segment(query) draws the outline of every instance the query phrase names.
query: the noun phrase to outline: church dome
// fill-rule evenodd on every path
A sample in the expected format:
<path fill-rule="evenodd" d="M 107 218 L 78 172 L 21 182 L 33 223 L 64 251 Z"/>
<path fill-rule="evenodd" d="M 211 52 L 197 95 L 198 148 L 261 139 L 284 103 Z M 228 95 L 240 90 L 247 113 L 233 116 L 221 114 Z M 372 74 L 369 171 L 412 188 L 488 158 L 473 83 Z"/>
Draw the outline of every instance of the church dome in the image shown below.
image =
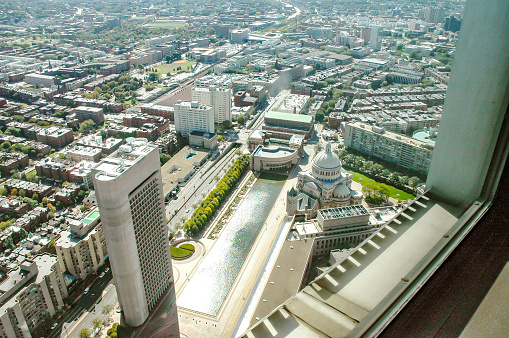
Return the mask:
<path fill-rule="evenodd" d="M 340 169 L 342 165 L 338 155 L 332 152 L 330 143 L 327 143 L 324 151 L 322 151 L 316 155 L 316 156 L 313 160 L 313 166 L 321 169 L 328 170 Z"/>
<path fill-rule="evenodd" d="M 341 183 L 342 184 L 338 184 L 333 191 L 333 196 L 337 198 L 345 198 L 349 196 L 351 194 L 351 190 L 345 184 Z"/>

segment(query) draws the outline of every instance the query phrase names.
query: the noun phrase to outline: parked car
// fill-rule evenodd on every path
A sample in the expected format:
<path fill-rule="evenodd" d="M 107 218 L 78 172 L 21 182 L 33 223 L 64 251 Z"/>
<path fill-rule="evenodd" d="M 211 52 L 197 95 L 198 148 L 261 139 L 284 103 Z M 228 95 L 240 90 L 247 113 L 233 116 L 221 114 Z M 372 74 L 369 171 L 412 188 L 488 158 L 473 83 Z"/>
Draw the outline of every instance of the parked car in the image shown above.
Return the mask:
<path fill-rule="evenodd" d="M 87 287 L 84 291 L 83 294 L 87 294 L 89 292 L 90 288 L 91 287 Z"/>

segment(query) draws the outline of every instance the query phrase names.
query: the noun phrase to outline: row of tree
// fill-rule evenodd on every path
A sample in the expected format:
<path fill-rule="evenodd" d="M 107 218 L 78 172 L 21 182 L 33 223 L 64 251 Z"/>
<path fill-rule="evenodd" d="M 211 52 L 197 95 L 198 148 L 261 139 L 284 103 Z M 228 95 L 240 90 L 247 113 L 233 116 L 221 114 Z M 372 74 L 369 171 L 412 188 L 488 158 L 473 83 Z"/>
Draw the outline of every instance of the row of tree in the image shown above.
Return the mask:
<path fill-rule="evenodd" d="M 244 154 L 237 159 L 224 176 L 217 184 L 215 189 L 210 192 L 208 196 L 195 211 L 189 220 L 183 226 L 184 231 L 190 234 L 195 235 L 206 226 L 206 225 L 220 205 L 220 204 L 228 195 L 236 185 L 243 175 L 245 171 L 249 168 L 250 160 L 250 155 Z"/>
<path fill-rule="evenodd" d="M 410 187 L 413 191 L 421 184 L 421 180 L 418 176 L 408 177 L 396 171 L 392 171 L 383 167 L 382 165 L 365 159 L 361 156 L 357 156 L 349 153 L 345 146 L 344 148 L 337 150 L 337 153 L 341 159 L 344 166 L 372 176 L 404 190 L 409 190 Z"/>

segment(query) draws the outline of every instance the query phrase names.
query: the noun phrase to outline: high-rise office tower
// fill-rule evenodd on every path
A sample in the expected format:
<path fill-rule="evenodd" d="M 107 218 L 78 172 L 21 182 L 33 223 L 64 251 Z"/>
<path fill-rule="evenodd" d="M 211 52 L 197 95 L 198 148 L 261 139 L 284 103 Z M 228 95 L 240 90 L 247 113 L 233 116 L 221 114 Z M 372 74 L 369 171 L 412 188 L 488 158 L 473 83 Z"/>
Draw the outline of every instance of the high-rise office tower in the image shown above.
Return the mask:
<path fill-rule="evenodd" d="M 220 88 L 213 86 L 209 86 L 208 88 L 198 87 L 192 87 L 192 101 L 197 101 L 204 105 L 212 106 L 214 109 L 214 122 L 219 124 L 226 120 L 231 121 L 232 119 L 231 111 L 232 99 L 231 90 L 226 88 Z"/>
<path fill-rule="evenodd" d="M 214 133 L 214 111 L 213 107 L 201 104 L 197 101 L 183 102 L 179 100 L 174 106 L 175 131 L 185 137 L 187 137 L 190 132 L 197 131 L 208 133 Z"/>
<path fill-rule="evenodd" d="M 373 26 L 371 27 L 370 36 L 370 41 L 369 39 L 370 48 L 371 48 L 375 51 L 376 51 L 380 50 L 381 46 L 380 30 L 381 32 L 382 27 L 378 26 Z"/>
<path fill-rule="evenodd" d="M 92 170 L 93 179 L 97 200 L 101 215 L 103 230 L 119 301 L 122 307 L 126 322 L 130 326 L 137 327 L 145 322 L 156 303 L 167 289 L 174 293 L 173 276 L 161 176 L 158 147 L 149 143 L 144 139 L 132 139 L 126 145 L 122 145 L 118 150 L 98 163 Z"/>
<path fill-rule="evenodd" d="M 368 44 L 370 42 L 371 28 L 366 27 L 362 27 L 361 30 L 361 38 L 364 39 L 364 44 Z"/>

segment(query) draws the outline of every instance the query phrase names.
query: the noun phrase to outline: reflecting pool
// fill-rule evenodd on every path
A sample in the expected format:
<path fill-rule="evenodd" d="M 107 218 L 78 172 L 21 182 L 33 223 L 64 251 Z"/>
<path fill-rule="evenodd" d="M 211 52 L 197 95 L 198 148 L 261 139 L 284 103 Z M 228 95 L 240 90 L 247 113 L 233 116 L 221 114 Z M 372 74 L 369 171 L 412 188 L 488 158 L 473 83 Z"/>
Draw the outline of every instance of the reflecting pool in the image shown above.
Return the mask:
<path fill-rule="evenodd" d="M 220 236 L 191 279 L 177 300 L 177 305 L 195 311 L 216 316 L 229 292 L 266 219 L 283 187 L 286 177 L 268 174 L 262 174 L 240 204 L 230 220 L 225 226 Z"/>

